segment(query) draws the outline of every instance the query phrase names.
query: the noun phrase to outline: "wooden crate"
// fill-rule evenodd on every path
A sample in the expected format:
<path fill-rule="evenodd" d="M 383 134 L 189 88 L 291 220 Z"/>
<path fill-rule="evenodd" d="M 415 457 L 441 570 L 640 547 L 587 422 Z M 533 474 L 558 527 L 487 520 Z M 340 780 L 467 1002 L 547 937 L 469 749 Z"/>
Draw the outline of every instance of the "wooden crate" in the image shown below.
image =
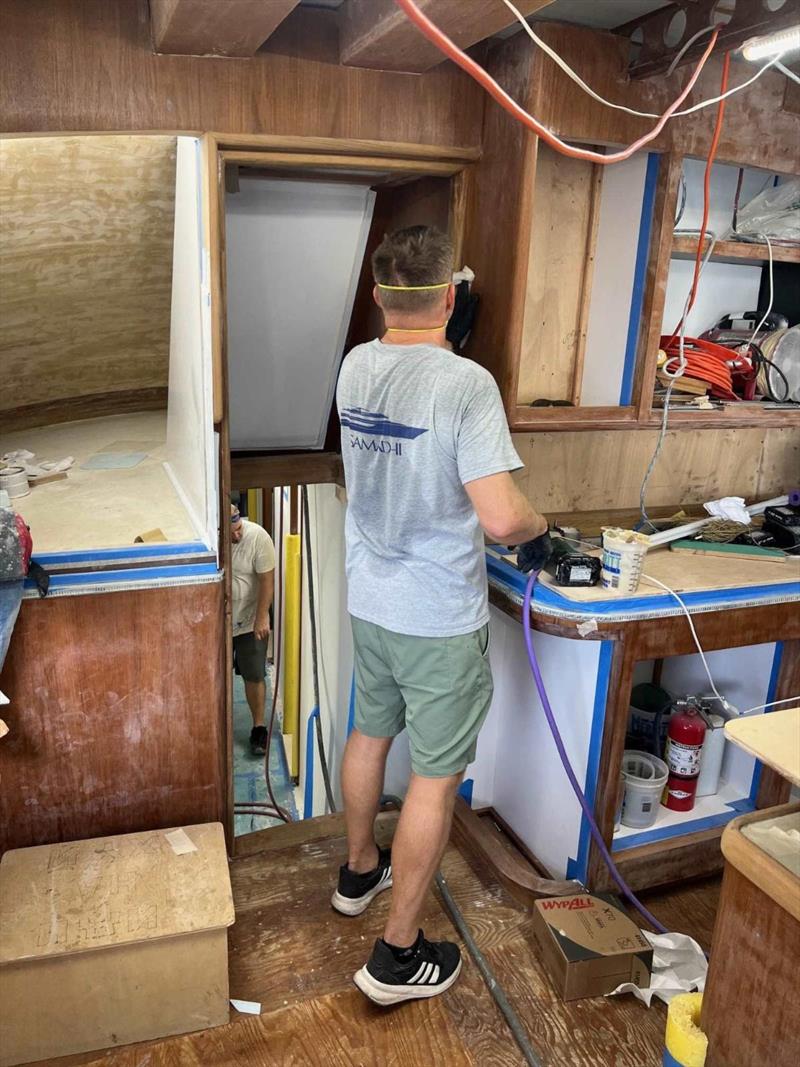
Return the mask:
<path fill-rule="evenodd" d="M 223 828 L 214 823 L 14 850 L 3 855 L 0 868 L 0 1067 L 119 1045 L 216 1026 L 228 1021 L 227 927 L 235 921 Z"/>

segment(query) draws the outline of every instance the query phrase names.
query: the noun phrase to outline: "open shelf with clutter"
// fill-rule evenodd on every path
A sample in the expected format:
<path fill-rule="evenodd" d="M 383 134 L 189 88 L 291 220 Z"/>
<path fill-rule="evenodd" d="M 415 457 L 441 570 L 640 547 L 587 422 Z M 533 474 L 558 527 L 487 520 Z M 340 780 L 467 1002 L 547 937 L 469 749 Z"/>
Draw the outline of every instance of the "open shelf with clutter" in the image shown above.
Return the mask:
<path fill-rule="evenodd" d="M 800 347 L 800 222 L 791 197 L 798 178 L 767 169 L 715 162 L 707 176 L 706 160 L 684 157 L 674 189 L 675 217 L 667 261 L 659 265 L 664 302 L 652 310 L 661 317 L 659 330 L 652 321 L 646 359 L 655 357 L 652 416 L 662 418 L 667 403 L 670 423 L 691 424 L 693 419 L 723 419 L 735 425 L 766 419 L 785 425 L 797 417 L 800 399 L 800 382 L 796 381 L 796 349 Z M 703 191 L 708 176 L 708 197 Z"/>

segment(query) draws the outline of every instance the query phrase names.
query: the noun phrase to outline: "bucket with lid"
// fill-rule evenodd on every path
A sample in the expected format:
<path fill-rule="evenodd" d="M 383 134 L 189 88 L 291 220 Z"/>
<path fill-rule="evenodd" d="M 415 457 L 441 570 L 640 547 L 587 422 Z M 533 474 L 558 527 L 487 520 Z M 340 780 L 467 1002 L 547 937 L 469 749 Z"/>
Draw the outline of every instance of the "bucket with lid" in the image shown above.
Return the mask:
<path fill-rule="evenodd" d="M 625 791 L 623 800 L 622 819 L 623 825 L 636 828 L 647 828 L 654 823 L 658 815 L 661 795 L 668 776 L 668 768 L 665 762 L 657 757 L 647 753 L 629 749 L 623 753 L 622 770 L 625 781 Z"/>

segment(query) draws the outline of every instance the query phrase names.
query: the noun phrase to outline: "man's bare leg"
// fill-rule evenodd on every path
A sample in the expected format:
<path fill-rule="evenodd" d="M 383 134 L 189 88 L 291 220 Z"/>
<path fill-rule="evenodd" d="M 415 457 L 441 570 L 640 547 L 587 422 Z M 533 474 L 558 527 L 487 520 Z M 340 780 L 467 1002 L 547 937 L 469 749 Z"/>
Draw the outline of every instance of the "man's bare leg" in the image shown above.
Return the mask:
<path fill-rule="evenodd" d="M 425 897 L 438 866 L 449 837 L 456 792 L 463 776 L 459 774 L 441 778 L 426 778 L 413 774 L 392 844 L 392 865 L 393 885 L 391 909 L 384 933 L 384 940 L 395 947 L 408 947 L 416 941 L 419 925 L 419 917 Z"/>
<path fill-rule="evenodd" d="M 393 738 L 372 738 L 354 728 L 347 742 L 342 765 L 342 788 L 344 800 L 348 843 L 348 865 L 350 870 L 357 873 L 363 873 L 374 870 L 378 863 L 378 853 L 374 835 L 374 825 L 383 788 L 386 760 Z"/>
<path fill-rule="evenodd" d="M 266 683 L 263 679 L 259 681 L 249 681 L 245 680 L 244 684 L 246 697 L 253 721 L 253 726 L 265 726 Z"/>

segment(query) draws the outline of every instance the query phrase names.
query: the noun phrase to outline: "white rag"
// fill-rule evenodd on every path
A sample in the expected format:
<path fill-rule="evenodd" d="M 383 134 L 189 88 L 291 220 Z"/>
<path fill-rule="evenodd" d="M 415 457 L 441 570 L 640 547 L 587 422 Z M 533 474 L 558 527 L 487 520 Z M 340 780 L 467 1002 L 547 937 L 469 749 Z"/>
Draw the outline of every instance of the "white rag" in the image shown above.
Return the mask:
<path fill-rule="evenodd" d="M 695 990 L 703 992 L 708 967 L 708 963 L 703 951 L 697 942 L 688 935 L 672 932 L 663 935 L 642 931 L 654 949 L 650 987 L 642 988 L 630 982 L 621 984 L 610 995 L 630 992 L 649 1007 L 654 996 L 668 1004 L 676 994 Z"/>

